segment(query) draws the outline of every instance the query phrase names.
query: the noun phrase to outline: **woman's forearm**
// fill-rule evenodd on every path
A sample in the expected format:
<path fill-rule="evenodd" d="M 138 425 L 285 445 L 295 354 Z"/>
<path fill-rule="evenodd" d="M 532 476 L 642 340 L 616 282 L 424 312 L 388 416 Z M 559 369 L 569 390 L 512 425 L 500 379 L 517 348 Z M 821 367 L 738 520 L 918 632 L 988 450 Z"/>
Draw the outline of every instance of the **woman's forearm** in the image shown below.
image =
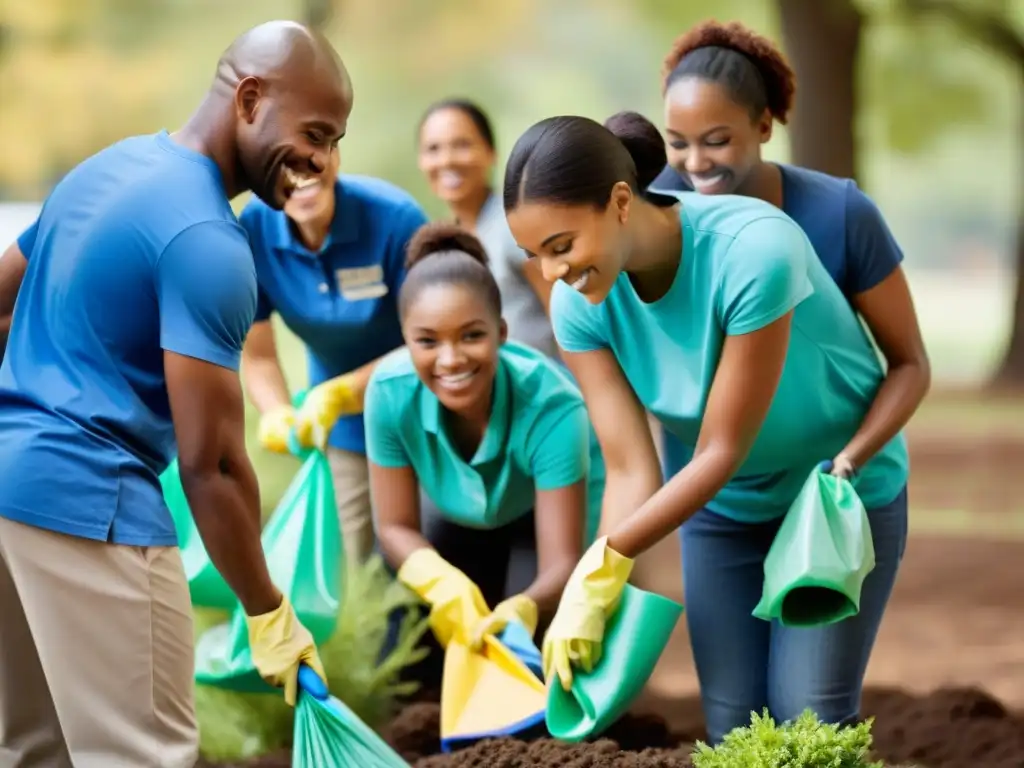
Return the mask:
<path fill-rule="evenodd" d="M 286 382 L 278 360 L 274 357 L 249 357 L 243 359 L 243 373 L 242 377 L 246 392 L 251 402 L 261 414 L 279 406 L 291 404 L 291 400 Z"/>
<path fill-rule="evenodd" d="M 383 553 L 390 566 L 397 571 L 401 568 L 410 555 L 423 548 L 431 548 L 432 546 L 419 530 L 404 525 L 392 524 L 379 525 L 378 538 Z"/>
<path fill-rule="evenodd" d="M 925 361 L 909 363 L 890 368 L 877 393 L 875 398 L 860 427 L 841 452 L 858 468 L 862 467 L 903 429 L 923 400 L 930 386 L 931 376 L 929 362 Z"/>
<path fill-rule="evenodd" d="M 629 558 L 635 558 L 669 535 L 718 494 L 736 472 L 742 460 L 738 451 L 707 449 L 695 453 L 691 461 L 667 483 L 637 507 L 610 532 L 608 544 L 613 550 Z"/>
<path fill-rule="evenodd" d="M 540 571 L 534 581 L 523 593 L 537 604 L 538 613 L 542 619 L 546 619 L 554 615 L 566 584 L 577 563 L 573 561 L 567 561 Z"/>

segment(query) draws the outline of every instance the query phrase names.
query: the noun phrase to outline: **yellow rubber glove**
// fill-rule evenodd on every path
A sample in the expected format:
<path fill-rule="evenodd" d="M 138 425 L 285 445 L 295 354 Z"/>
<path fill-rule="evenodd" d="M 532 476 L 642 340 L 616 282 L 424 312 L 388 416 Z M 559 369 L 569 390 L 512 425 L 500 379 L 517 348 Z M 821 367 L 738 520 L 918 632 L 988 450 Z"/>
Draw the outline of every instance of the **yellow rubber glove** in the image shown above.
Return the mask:
<path fill-rule="evenodd" d="M 431 606 L 429 621 L 435 637 L 443 648 L 453 639 L 468 646 L 471 636 L 471 629 L 490 611 L 478 587 L 463 572 L 446 561 L 434 549 L 424 547 L 409 556 L 398 572 L 397 578 Z"/>
<path fill-rule="evenodd" d="M 298 683 L 297 677 L 300 663 L 305 663 L 326 681 L 326 676 L 312 635 L 300 622 L 288 598 L 283 596 L 281 605 L 272 612 L 255 616 L 247 616 L 248 634 L 253 663 L 262 678 L 270 684 L 284 689 L 285 699 L 289 705 L 295 706 Z"/>
<path fill-rule="evenodd" d="M 295 412 L 291 405 L 282 405 L 266 411 L 260 418 L 258 430 L 258 439 L 263 448 L 273 452 L 286 454 L 290 453 L 288 445 L 288 438 L 295 421 Z"/>
<path fill-rule="evenodd" d="M 545 636 L 542 653 L 545 680 L 549 685 L 557 674 L 564 690 L 570 690 L 572 679 L 572 667 L 577 666 L 589 673 L 600 660 L 606 620 L 614 611 L 632 570 L 634 561 L 609 548 L 605 536 L 595 541 L 582 557 L 567 584 L 555 616 Z"/>
<path fill-rule="evenodd" d="M 538 620 L 538 607 L 534 600 L 524 594 L 519 594 L 504 600 L 495 607 L 494 611 L 477 622 L 473 629 L 470 648 L 477 651 L 483 645 L 485 636 L 490 635 L 496 636 L 504 630 L 509 622 L 516 621 L 522 624 L 532 637 L 536 631 Z"/>
<path fill-rule="evenodd" d="M 331 431 L 338 419 L 344 416 L 362 413 L 362 403 L 353 391 L 350 374 L 346 374 L 324 382 L 309 391 L 295 418 L 295 434 L 300 445 L 306 448 L 324 449 Z"/>

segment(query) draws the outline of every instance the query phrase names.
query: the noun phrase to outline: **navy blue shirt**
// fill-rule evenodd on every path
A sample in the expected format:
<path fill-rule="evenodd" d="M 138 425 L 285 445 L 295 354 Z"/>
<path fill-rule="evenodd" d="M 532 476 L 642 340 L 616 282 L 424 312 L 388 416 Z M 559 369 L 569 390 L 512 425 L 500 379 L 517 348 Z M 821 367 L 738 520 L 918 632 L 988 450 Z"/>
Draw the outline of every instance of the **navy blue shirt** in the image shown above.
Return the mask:
<path fill-rule="evenodd" d="M 184 148 L 163 133 L 126 139 L 83 161 L 54 188 L 37 219 L 17 241 L 29 264 L 16 303 L 6 354 L 0 367 L 0 515 L 8 519 L 70 535 L 137 546 L 176 546 L 176 529 L 163 500 L 158 478 L 177 451 L 164 374 L 163 349 L 235 370 L 256 309 L 256 277 L 246 236 L 230 208 L 217 166 L 209 158 Z"/>
<path fill-rule="evenodd" d="M 808 236 L 820 260 L 848 299 L 874 287 L 891 274 L 902 262 L 903 254 L 876 205 L 859 188 L 853 180 L 835 177 L 816 171 L 780 163 L 783 192 L 783 211 L 796 221 Z M 692 191 L 692 187 L 673 167 L 667 166 L 649 187 L 650 191 Z"/>
<path fill-rule="evenodd" d="M 405 276 L 406 247 L 412 236 L 428 219 L 412 196 L 388 182 L 363 176 L 341 175 L 336 183 L 335 215 L 326 241 L 318 253 L 311 252 L 301 244 L 287 215 L 254 198 L 239 217 L 249 236 L 255 259 L 259 293 L 256 321 L 267 321 L 274 311 L 306 346 L 310 387 L 363 366 L 403 344 L 397 308 L 397 295 Z M 365 455 L 363 418 L 361 414 L 340 418 L 328 439 L 331 446 Z"/>

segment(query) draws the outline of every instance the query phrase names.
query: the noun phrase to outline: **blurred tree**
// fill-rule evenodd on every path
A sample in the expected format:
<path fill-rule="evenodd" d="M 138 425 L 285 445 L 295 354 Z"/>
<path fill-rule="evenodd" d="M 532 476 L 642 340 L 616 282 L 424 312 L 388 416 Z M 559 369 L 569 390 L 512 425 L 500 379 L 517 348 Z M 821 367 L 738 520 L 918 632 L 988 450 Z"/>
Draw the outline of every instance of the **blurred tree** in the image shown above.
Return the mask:
<path fill-rule="evenodd" d="M 1016 72 L 1020 117 L 1018 140 L 1024 141 L 1024 33 L 1015 24 L 1022 10 L 1007 0 L 901 0 L 905 9 L 918 16 L 933 15 L 941 18 L 953 25 L 961 41 L 969 45 L 980 46 L 1006 61 Z M 1017 178 L 1019 184 L 1016 243 L 1016 281 L 1010 337 L 1003 359 L 993 382 L 994 386 L 1018 389 L 1024 387 L 1024 166 Z"/>
<path fill-rule="evenodd" d="M 302 4 L 303 8 L 302 19 L 305 24 L 314 29 L 320 30 L 324 30 L 330 21 L 335 11 L 332 0 L 303 0 Z"/>
<path fill-rule="evenodd" d="M 855 129 L 859 103 L 857 89 L 857 70 L 865 16 L 852 0 L 778 0 L 783 41 L 787 55 L 798 77 L 797 98 L 789 127 L 793 163 L 842 177 L 857 178 L 857 158 Z"/>

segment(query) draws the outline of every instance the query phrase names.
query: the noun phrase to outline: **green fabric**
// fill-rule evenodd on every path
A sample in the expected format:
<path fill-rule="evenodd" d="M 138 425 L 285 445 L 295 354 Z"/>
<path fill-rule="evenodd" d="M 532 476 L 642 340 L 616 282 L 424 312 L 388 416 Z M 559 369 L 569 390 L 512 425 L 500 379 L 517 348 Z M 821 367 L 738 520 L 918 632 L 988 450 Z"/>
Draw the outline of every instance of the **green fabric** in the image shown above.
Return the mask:
<path fill-rule="evenodd" d="M 160 477 L 164 500 L 170 511 L 177 532 L 180 551 L 190 591 L 192 604 L 197 607 L 210 608 L 231 611 L 237 606 L 237 598 L 210 560 L 199 534 L 181 483 L 178 462 L 176 458 Z"/>
<path fill-rule="evenodd" d="M 870 526 L 865 507 L 849 481 L 828 474 L 819 467 L 811 473 L 782 523 L 764 563 L 765 578 L 762 598 L 753 611 L 753 616 L 769 621 L 777 619 L 785 626 L 808 627 L 830 624 L 858 614 L 863 581 L 875 566 L 875 556 Z"/>
<path fill-rule="evenodd" d="M 322 681 L 310 686 L 308 676 L 310 672 L 309 668 L 300 670 L 299 677 L 301 691 L 296 705 L 292 762 L 293 768 L 321 768 L 349 766 L 361 768 L 408 768 L 408 764 L 337 698 L 328 695 Z"/>
<path fill-rule="evenodd" d="M 402 350 L 382 361 L 374 371 L 366 392 L 364 417 L 368 460 L 382 467 L 412 467 L 424 492 L 449 521 L 472 528 L 491 529 L 503 527 L 535 508 L 537 491 L 558 489 L 589 478 L 595 460 L 603 474 L 599 446 L 593 441 L 585 405 L 578 389 L 559 365 L 534 349 L 508 341 L 500 347 L 490 422 L 476 454 L 467 462 L 459 454 L 446 432 L 441 404 L 416 373 L 408 350 Z"/>
<path fill-rule="evenodd" d="M 262 540 L 272 581 L 290 600 L 300 621 L 308 628 L 317 644 L 322 644 L 333 634 L 340 609 L 340 597 L 345 570 L 342 540 L 338 521 L 332 477 L 326 456 L 317 450 L 309 454 L 263 531 Z M 244 612 L 238 605 L 227 623 L 210 628 L 197 640 L 195 676 L 197 682 L 237 690 L 253 692 L 274 690 L 259 677 L 252 661 Z"/>
<path fill-rule="evenodd" d="M 571 691 L 566 692 L 557 680 L 549 682 L 546 721 L 551 736 L 567 741 L 577 742 L 600 733 L 625 713 L 648 681 L 683 611 L 683 606 L 662 596 L 644 591 L 627 584 L 615 612 L 608 621 L 600 661 L 590 673 L 574 668 Z"/>

